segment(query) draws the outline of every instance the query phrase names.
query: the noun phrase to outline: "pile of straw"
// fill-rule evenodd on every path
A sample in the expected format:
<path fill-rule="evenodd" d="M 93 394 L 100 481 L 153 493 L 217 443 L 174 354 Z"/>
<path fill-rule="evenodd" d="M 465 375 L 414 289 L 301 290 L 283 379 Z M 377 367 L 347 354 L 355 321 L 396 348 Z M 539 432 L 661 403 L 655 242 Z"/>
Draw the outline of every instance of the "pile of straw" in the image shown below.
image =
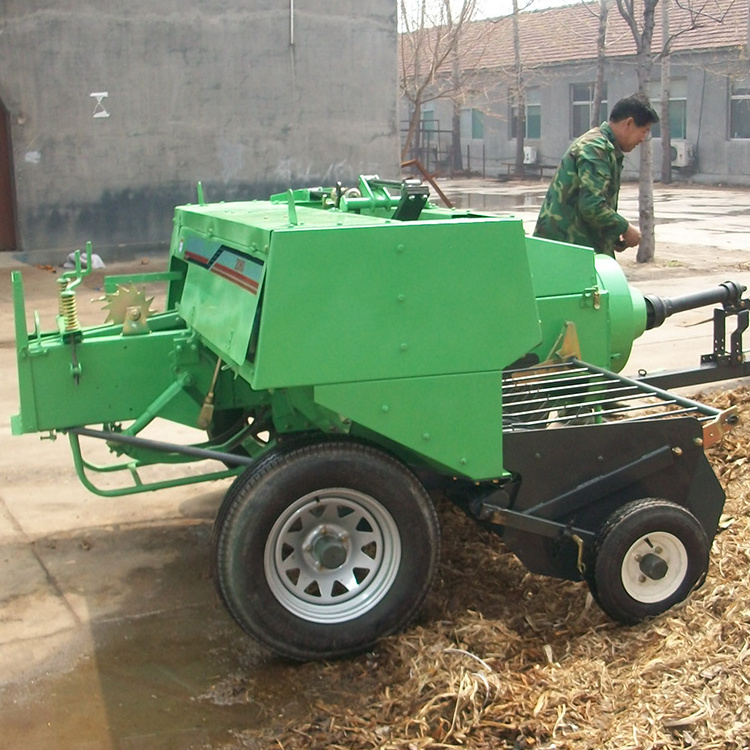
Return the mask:
<path fill-rule="evenodd" d="M 356 692 L 329 704 L 319 703 L 307 720 L 259 737 L 258 732 L 237 733 L 234 747 L 420 750 L 424 748 L 604 749 L 653 748 L 746 748 L 750 746 L 750 517 L 745 497 L 749 486 L 750 391 L 742 388 L 707 398 L 720 407 L 736 404 L 745 422 L 711 451 L 710 459 L 727 492 L 726 510 L 713 546 L 708 580 L 688 600 L 657 619 L 627 628 L 612 622 L 592 601 L 585 584 L 562 582 L 529 574 L 496 536 L 486 533 L 447 503 L 439 506 L 443 531 L 441 564 L 436 583 L 417 624 L 404 633 L 382 641 L 374 652 L 347 661 L 300 665 L 300 684 L 349 684 Z"/>

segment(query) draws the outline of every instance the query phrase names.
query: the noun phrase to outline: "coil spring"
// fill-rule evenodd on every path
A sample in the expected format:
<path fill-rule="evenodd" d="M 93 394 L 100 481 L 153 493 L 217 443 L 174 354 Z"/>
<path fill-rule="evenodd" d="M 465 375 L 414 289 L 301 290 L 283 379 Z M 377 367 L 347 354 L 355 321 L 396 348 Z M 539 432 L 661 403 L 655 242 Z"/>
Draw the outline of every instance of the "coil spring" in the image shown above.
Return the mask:
<path fill-rule="evenodd" d="M 75 292 L 72 290 L 65 290 L 60 293 L 60 313 L 64 319 L 65 323 L 65 330 L 68 332 L 80 330 L 80 325 L 77 314 L 77 301 Z"/>
<path fill-rule="evenodd" d="M 67 289 L 69 283 L 69 279 L 64 277 L 60 277 L 57 279 L 58 291 L 58 312 L 59 316 L 64 317 L 63 299 L 63 295 Z"/>

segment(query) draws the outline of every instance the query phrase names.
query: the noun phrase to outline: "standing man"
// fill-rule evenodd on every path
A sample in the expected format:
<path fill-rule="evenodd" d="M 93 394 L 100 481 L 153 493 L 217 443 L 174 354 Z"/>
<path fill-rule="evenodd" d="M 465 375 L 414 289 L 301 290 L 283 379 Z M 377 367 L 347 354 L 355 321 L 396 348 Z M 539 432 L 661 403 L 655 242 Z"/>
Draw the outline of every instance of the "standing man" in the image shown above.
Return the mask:
<path fill-rule="evenodd" d="M 540 211 L 534 234 L 546 238 L 591 247 L 597 252 L 614 257 L 614 252 L 639 245 L 641 232 L 617 212 L 618 195 L 624 154 L 630 152 L 649 136 L 652 124 L 659 122 L 659 117 L 646 98 L 639 95 L 632 95 L 617 102 L 612 109 L 609 120 L 583 134 L 569 146 L 553 178 Z"/>

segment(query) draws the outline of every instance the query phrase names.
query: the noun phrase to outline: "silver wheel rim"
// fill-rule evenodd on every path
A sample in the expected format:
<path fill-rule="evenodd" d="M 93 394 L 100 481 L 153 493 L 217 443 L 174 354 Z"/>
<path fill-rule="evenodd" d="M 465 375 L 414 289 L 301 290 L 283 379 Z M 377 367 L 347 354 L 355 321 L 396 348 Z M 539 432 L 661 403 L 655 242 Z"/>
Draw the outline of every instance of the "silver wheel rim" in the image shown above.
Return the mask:
<path fill-rule="evenodd" d="M 629 549 L 623 559 L 621 571 L 622 582 L 626 592 L 636 601 L 646 604 L 661 602 L 673 595 L 681 586 L 687 574 L 689 561 L 687 550 L 679 538 L 669 532 L 653 532 L 638 539 Z M 659 567 L 666 563 L 666 572 L 662 577 L 654 578 L 646 574 L 644 562 L 648 555 Z"/>
<path fill-rule="evenodd" d="M 264 553 L 265 577 L 274 596 L 286 609 L 304 620 L 320 623 L 338 623 L 353 620 L 375 607 L 389 591 L 398 571 L 401 558 L 401 544 L 398 529 L 390 513 L 374 498 L 364 493 L 348 488 L 330 488 L 308 493 L 288 507 L 275 523 L 267 540 Z"/>

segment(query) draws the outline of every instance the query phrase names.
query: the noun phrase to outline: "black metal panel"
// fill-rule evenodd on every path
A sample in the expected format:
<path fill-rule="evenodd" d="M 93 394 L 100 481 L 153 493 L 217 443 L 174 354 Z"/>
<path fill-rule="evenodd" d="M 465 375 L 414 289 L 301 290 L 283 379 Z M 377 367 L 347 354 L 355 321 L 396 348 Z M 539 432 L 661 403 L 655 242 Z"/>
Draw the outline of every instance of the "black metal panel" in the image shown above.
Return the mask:
<path fill-rule="evenodd" d="M 631 500 L 647 497 L 664 498 L 684 506 L 696 516 L 703 526 L 709 539 L 713 538 L 724 501 L 724 493 L 704 455 L 700 423 L 692 418 L 676 418 L 637 423 L 614 423 L 506 433 L 504 437 L 504 466 L 520 478 L 520 486 L 510 510 L 518 512 L 532 512 L 536 517 L 546 515 L 545 506 L 554 510 L 554 521 L 596 532 L 613 511 Z M 506 544 L 532 572 L 574 580 L 580 579 L 578 547 L 569 536 L 561 535 L 554 539 L 506 527 L 501 533 Z M 656 460 L 644 463 L 643 459 L 650 454 L 663 457 L 665 446 L 675 459 L 671 461 Z M 580 498 L 582 492 L 587 495 L 585 506 L 577 500 L 567 504 L 559 499 L 566 494 Z"/>

